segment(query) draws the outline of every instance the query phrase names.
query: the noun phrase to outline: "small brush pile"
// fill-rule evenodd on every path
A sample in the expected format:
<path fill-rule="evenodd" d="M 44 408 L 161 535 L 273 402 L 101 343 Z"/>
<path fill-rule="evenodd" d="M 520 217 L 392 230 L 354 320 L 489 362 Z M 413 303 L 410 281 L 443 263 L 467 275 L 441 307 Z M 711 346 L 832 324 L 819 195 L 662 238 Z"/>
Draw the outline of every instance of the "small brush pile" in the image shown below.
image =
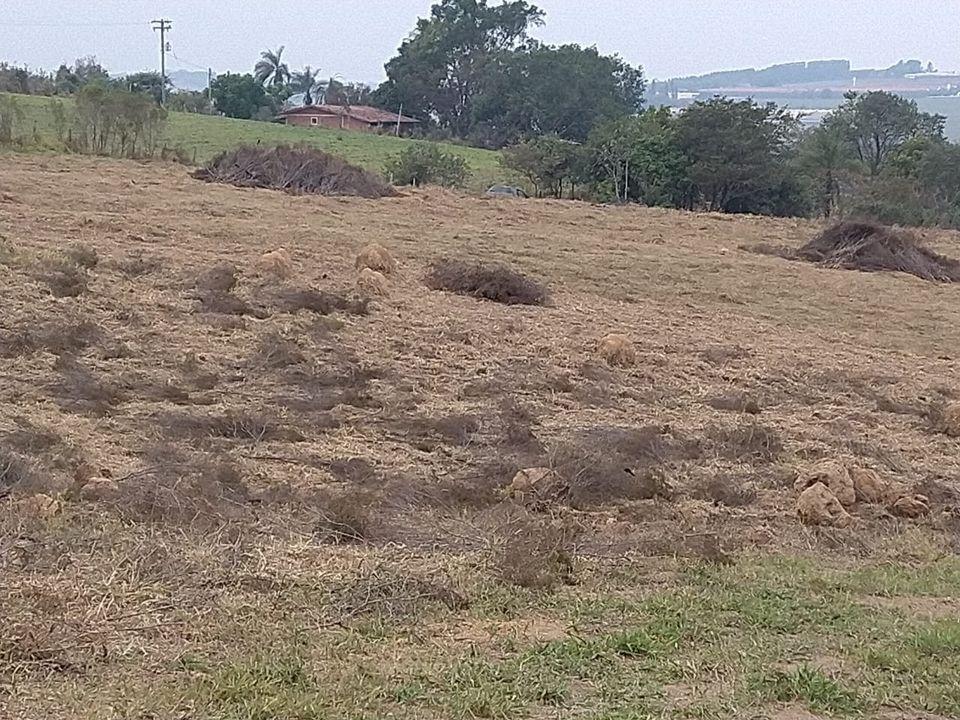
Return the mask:
<path fill-rule="evenodd" d="M 797 250 L 796 258 L 827 267 L 863 271 L 867 272 L 892 271 L 908 273 L 926 280 L 942 282 L 960 282 L 960 261 L 940 255 L 922 245 L 912 233 L 871 223 L 843 222 L 834 225 Z"/>
<path fill-rule="evenodd" d="M 395 189 L 378 175 L 349 164 L 335 156 L 306 146 L 279 146 L 273 147 L 241 146 L 220 154 L 206 166 L 195 171 L 192 176 L 199 180 L 229 184 L 241 187 L 266 188 L 280 190 L 293 194 L 311 194 L 376 198 L 395 196 Z"/>

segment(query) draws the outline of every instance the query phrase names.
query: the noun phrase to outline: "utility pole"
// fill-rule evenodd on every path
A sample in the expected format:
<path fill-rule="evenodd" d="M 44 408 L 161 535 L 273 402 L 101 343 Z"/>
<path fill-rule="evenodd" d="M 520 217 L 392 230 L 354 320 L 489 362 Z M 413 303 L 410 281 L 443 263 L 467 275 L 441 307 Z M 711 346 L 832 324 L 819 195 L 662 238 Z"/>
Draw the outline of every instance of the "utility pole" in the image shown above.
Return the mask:
<path fill-rule="evenodd" d="M 212 105 L 213 100 L 212 99 L 212 89 L 213 73 L 212 68 L 208 68 L 208 89 L 207 87 L 208 102 Z"/>
<path fill-rule="evenodd" d="M 159 30 L 160 35 L 161 89 L 161 105 L 166 105 L 166 81 L 165 56 L 167 48 L 165 36 L 166 32 L 171 29 L 172 23 L 169 19 L 161 19 L 151 21 L 151 25 L 155 31 Z"/>

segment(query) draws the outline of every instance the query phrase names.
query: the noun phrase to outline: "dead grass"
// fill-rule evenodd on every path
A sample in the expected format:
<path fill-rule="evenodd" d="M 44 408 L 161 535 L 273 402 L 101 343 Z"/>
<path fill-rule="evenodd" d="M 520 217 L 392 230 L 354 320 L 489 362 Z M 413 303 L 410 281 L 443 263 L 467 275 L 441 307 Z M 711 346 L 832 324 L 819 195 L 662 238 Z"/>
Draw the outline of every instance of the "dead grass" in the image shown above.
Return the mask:
<path fill-rule="evenodd" d="M 730 412 L 744 413 L 754 415 L 759 414 L 761 410 L 759 403 L 754 399 L 742 393 L 730 393 L 709 398 L 705 401 L 708 406 L 718 410 Z"/>
<path fill-rule="evenodd" d="M 523 588 L 542 591 L 556 588 L 559 584 L 575 584 L 574 541 L 580 529 L 568 522 L 531 517 L 521 517 L 504 528 L 501 547 L 495 560 L 497 569 L 504 581 Z"/>
<path fill-rule="evenodd" d="M 182 411 L 164 413 L 159 416 L 159 423 L 167 437 L 174 439 L 190 439 L 199 440 L 217 438 L 257 443 L 271 441 L 296 443 L 303 441 L 304 437 L 297 429 L 287 426 L 275 416 L 267 411 L 257 410 L 229 410 L 223 412 L 204 415 Z"/>
<path fill-rule="evenodd" d="M 98 417 L 109 415 L 116 406 L 125 401 L 126 397 L 120 387 L 107 378 L 99 375 L 67 355 L 62 355 L 59 364 L 59 379 L 47 386 L 47 391 L 64 411 L 86 414 Z"/>
<path fill-rule="evenodd" d="M 335 293 L 310 289 L 285 288 L 276 292 L 270 300 L 273 307 L 279 312 L 295 314 L 303 310 L 323 315 L 329 315 L 335 312 L 341 312 L 353 315 L 366 315 L 370 312 L 369 299 L 363 298 L 349 298 L 343 295 Z"/>
<path fill-rule="evenodd" d="M 813 714 L 874 718 L 888 704 L 955 717 L 952 628 L 911 639 L 922 619 L 905 611 L 895 619 L 856 608 L 856 595 L 956 597 L 957 442 L 927 426 L 919 414 L 941 398 L 960 397 L 955 371 L 960 312 L 953 287 L 881 273 L 841 273 L 722 249 L 760 240 L 797 248 L 818 230 L 812 223 L 567 203 L 500 203 L 428 189 L 378 204 L 351 198 L 299 198 L 196 182 L 172 165 L 14 154 L 5 158 L 3 186 L 16 188 L 17 205 L 1 200 L 4 233 L 17 240 L 12 264 L 0 264 L 5 308 L 0 321 L 0 447 L 34 471 L 0 505 L 0 717 L 207 717 L 535 717 L 588 710 L 599 716 L 762 717 L 781 710 L 757 690 L 770 669 L 807 653 L 842 654 L 843 667 L 827 680 L 853 688 L 864 701 L 854 710 L 814 709 Z M 892 519 L 882 508 L 860 505 L 851 528 L 807 530 L 796 520 L 792 482 L 798 469 L 823 457 L 864 465 L 931 499 L 929 516 Z M 563 296 L 549 312 L 470 301 L 425 289 L 416 271 L 434 257 L 475 258 L 529 269 Z M 87 290 L 76 299 L 55 299 L 35 277 L 36 262 L 81 239 L 99 256 Z M 356 252 L 371 242 L 389 247 L 403 263 L 390 279 L 390 300 L 359 316 L 337 307 L 354 299 Z M 235 269 L 207 293 L 233 296 L 262 316 L 202 313 L 197 276 L 226 262 Z M 610 330 L 625 331 L 640 352 L 630 371 L 610 369 L 596 355 L 596 340 Z M 252 272 L 279 232 L 295 257 L 295 280 L 274 281 Z M 547 468 L 544 493 L 513 492 L 510 481 L 525 468 Z M 839 697 L 829 682 L 797 676 L 789 691 Z M 705 692 L 680 708 L 661 689 L 681 681 Z M 145 273 L 116 264 L 138 248 L 161 261 Z M 929 230 L 924 242 L 947 255 L 955 235 Z M 342 301 L 310 295 L 276 302 L 282 289 L 336 294 Z M 934 648 L 938 661 L 918 665 L 917 647 Z M 446 587 L 470 602 L 444 601 Z M 79 367 L 79 389 L 64 380 Z"/>
<path fill-rule="evenodd" d="M 349 195 L 367 198 L 380 198 L 393 196 L 397 193 L 386 181 L 370 172 L 348 164 L 341 159 L 308 146 L 242 146 L 218 155 L 206 166 L 194 172 L 192 176 L 203 181 L 226 183 L 242 187 L 271 188 L 294 194 Z"/>
<path fill-rule="evenodd" d="M 251 491 L 239 467 L 227 457 L 216 455 L 192 455 L 185 457 L 177 451 L 168 449 L 153 454 L 156 463 L 136 471 L 109 485 L 109 490 L 100 490 L 104 495 L 88 494 L 129 522 L 159 523 L 176 526 L 217 527 L 229 522 L 252 520 Z M 82 492 L 84 484 L 91 487 L 88 481 L 79 483 L 78 490 Z"/>
<path fill-rule="evenodd" d="M 736 508 L 750 506 L 757 498 L 757 493 L 755 489 L 745 485 L 742 479 L 729 474 L 711 478 L 701 483 L 692 494 L 695 498 L 710 501 L 722 506 Z"/>
<path fill-rule="evenodd" d="M 85 319 L 73 318 L 60 320 L 51 320 L 44 322 L 22 322 L 9 332 L 0 334 L 0 357 L 9 358 L 31 355 L 42 350 L 57 355 L 77 353 L 87 348 L 105 341 L 105 334 L 95 322 Z"/>
<path fill-rule="evenodd" d="M 34 470 L 25 458 L 0 446 L 0 501 L 19 487 L 28 484 L 32 481 Z M 5 438 L 5 442 L 9 442 L 9 438 Z"/>
<path fill-rule="evenodd" d="M 891 271 L 908 273 L 927 280 L 946 282 L 960 282 L 960 262 L 936 253 L 920 244 L 917 238 L 909 231 L 890 228 L 870 223 L 854 222 L 843 222 L 832 226 L 801 247 L 797 252 L 797 258 L 828 267 L 869 272 Z"/>
<path fill-rule="evenodd" d="M 40 266 L 37 272 L 37 277 L 45 283 L 53 296 L 59 298 L 75 298 L 85 293 L 88 289 L 90 278 L 89 274 L 85 268 L 65 259 L 58 258 L 45 260 Z"/>
<path fill-rule="evenodd" d="M 509 305 L 545 305 L 550 299 L 548 290 L 539 282 L 505 265 L 498 263 L 486 263 L 466 261 L 446 258 L 433 262 L 425 279 L 427 287 L 434 290 L 441 290 L 488 300 Z"/>
<path fill-rule="evenodd" d="M 328 495 L 326 499 L 321 501 L 317 510 L 319 517 L 315 526 L 315 532 L 319 540 L 335 544 L 359 543 L 371 540 L 379 526 L 378 509 L 378 499 L 376 493 L 370 490 L 354 488 L 338 493 Z"/>

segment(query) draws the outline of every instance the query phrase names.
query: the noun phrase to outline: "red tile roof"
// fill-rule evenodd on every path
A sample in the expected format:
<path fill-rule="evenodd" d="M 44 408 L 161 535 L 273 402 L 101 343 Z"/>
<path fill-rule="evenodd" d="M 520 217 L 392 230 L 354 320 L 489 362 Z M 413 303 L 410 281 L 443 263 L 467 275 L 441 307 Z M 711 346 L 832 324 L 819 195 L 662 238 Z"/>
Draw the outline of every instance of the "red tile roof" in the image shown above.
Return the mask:
<path fill-rule="evenodd" d="M 356 120 L 373 124 L 382 123 L 386 124 L 398 122 L 398 115 L 381 109 L 362 105 L 349 106 L 329 105 L 311 105 L 294 108 L 281 112 L 280 116 L 301 115 L 339 115 L 344 114 Z M 416 119 L 400 115 L 399 119 L 400 123 L 418 123 Z"/>

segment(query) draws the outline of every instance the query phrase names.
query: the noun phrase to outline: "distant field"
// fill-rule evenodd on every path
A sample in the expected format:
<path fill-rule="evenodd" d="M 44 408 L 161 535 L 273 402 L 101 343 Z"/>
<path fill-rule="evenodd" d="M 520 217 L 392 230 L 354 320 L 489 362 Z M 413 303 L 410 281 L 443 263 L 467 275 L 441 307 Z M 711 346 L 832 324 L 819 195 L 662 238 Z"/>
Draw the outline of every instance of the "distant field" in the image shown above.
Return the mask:
<path fill-rule="evenodd" d="M 306 142 L 371 170 L 380 171 L 387 160 L 400 152 L 413 141 L 406 139 L 325 128 L 312 129 L 291 127 L 270 123 L 184 113 L 170 113 L 166 141 L 169 146 L 181 148 L 198 162 L 204 162 L 219 152 L 239 144 L 259 142 L 269 144 Z M 40 146 L 53 149 L 57 147 L 54 125 L 47 111 L 51 98 L 17 95 L 12 95 L 25 115 L 18 134 L 30 137 L 36 128 Z M 470 185 L 476 187 L 486 186 L 503 177 L 497 152 L 443 143 L 443 149 L 460 155 L 466 159 L 472 174 Z"/>

